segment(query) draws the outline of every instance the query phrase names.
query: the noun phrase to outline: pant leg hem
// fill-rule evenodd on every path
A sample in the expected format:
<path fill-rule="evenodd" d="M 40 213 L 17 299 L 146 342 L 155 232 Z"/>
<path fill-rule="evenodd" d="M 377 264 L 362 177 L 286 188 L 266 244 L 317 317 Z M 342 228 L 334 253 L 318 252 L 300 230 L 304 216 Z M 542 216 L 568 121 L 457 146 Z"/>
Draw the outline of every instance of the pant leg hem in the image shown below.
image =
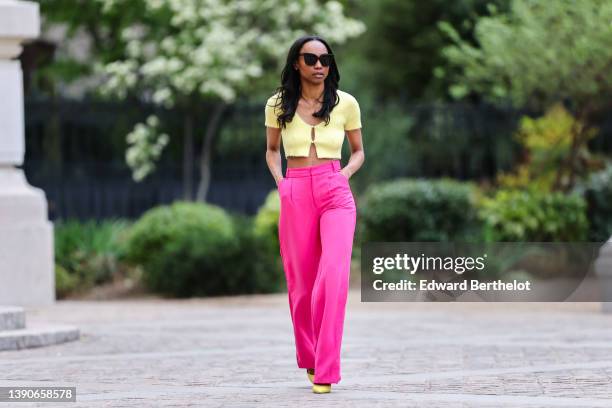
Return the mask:
<path fill-rule="evenodd" d="M 315 377 L 313 381 L 316 383 L 323 384 L 328 384 L 339 383 L 341 379 L 341 377 L 329 377 L 317 378 L 316 375 L 316 370 L 315 373 Z"/>

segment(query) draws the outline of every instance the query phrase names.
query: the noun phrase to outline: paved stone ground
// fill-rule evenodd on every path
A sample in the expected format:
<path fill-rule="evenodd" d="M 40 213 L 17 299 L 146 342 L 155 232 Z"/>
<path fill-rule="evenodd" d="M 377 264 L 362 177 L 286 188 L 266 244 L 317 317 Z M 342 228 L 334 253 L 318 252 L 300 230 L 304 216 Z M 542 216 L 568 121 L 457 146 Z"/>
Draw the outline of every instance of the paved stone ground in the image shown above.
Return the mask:
<path fill-rule="evenodd" d="M 27 321 L 76 324 L 81 330 L 81 340 L 49 347 L 0 353 L 0 385 L 77 386 L 77 402 L 60 405 L 49 403 L 19 403 L 12 406 L 129 407 L 254 407 L 339 406 L 358 407 L 612 407 L 612 314 L 601 314 L 599 303 L 360 303 L 360 292 L 351 290 L 349 299 L 342 353 L 342 380 L 333 386 L 331 394 L 313 395 L 304 370 L 297 368 L 286 294 L 181 300 L 144 299 L 113 301 L 62 301 L 53 306 L 27 310 Z"/>

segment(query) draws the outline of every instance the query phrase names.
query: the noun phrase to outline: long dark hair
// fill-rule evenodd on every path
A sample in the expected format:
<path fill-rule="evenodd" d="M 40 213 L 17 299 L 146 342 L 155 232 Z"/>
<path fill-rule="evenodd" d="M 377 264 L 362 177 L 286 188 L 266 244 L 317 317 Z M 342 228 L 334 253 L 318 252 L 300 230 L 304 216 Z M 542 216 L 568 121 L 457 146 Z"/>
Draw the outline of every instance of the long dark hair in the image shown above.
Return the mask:
<path fill-rule="evenodd" d="M 324 44 L 327 48 L 327 52 L 333 54 L 332 49 L 326 41 L 317 35 L 307 35 L 299 38 L 293 43 L 288 52 L 286 63 L 281 75 L 281 85 L 274 91 L 281 94 L 276 106 L 281 106 L 281 113 L 278 118 L 279 125 L 286 129 L 286 123 L 291 121 L 295 115 L 301 93 L 301 83 L 299 71 L 294 68 L 294 64 L 298 60 L 301 47 L 308 41 L 317 40 Z M 313 116 L 325 119 L 325 126 L 329 123 L 330 117 L 330 113 L 339 102 L 337 92 L 340 76 L 334 57 L 329 67 L 328 75 L 325 79 L 324 83 L 323 102 L 320 110 L 314 113 Z"/>

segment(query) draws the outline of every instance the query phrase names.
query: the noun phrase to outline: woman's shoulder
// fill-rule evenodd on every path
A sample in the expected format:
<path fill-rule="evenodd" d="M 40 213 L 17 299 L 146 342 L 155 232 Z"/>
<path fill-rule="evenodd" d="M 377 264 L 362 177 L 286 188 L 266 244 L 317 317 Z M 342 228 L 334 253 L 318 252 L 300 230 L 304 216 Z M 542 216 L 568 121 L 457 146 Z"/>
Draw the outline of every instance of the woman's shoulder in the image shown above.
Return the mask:
<path fill-rule="evenodd" d="M 280 91 L 276 91 L 275 93 L 270 96 L 269 97 L 266 102 L 266 104 L 272 105 L 276 105 L 279 97 L 280 97 Z"/>
<path fill-rule="evenodd" d="M 353 95 L 348 92 L 338 89 L 337 92 L 340 100 L 338 105 L 339 107 L 339 111 L 346 113 L 344 114 L 349 114 L 359 109 L 359 105 L 357 99 Z"/>
<path fill-rule="evenodd" d="M 265 106 L 265 110 L 267 114 L 272 115 L 272 114 L 278 117 L 282 112 L 280 97 L 281 96 L 280 91 L 276 91 L 273 95 L 269 96 L 266 102 Z"/>
<path fill-rule="evenodd" d="M 341 104 L 349 104 L 349 105 L 357 103 L 357 99 L 351 94 L 350 93 L 343 90 L 337 89 L 337 93 Z"/>

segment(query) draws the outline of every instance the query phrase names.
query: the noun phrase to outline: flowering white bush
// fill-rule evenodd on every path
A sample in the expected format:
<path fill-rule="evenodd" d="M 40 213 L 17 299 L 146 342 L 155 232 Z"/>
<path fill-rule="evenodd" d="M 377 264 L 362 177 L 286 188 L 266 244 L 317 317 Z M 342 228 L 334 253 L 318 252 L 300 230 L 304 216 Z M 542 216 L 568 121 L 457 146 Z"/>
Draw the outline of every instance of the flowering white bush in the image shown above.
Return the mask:
<path fill-rule="evenodd" d="M 127 141 L 129 146 L 126 152 L 126 161 L 134 173 L 132 176 L 135 181 L 140 181 L 154 170 L 154 164 L 161 154 L 162 149 L 167 145 L 169 138 L 167 134 L 158 134 L 159 120 L 156 116 L 150 114 L 144 124 L 142 123 L 137 124 L 133 130 L 127 136 Z"/>
<path fill-rule="evenodd" d="M 126 59 L 96 66 L 95 70 L 108 78 L 100 90 L 103 94 L 125 97 L 127 90 L 138 87 L 144 99 L 169 108 L 181 104 L 193 103 L 193 96 L 232 103 L 240 93 L 249 89 L 253 82 L 264 74 L 264 67 L 283 62 L 288 48 L 295 39 L 311 31 L 337 44 L 365 32 L 365 24 L 345 16 L 342 4 L 337 1 L 297 0 L 141 0 L 142 19 L 121 33 L 127 44 Z M 104 12 L 112 12 L 133 4 L 134 0 L 93 0 L 102 3 Z M 132 151 L 131 157 L 154 157 Z M 143 131 L 141 127 L 131 132 L 138 134 Z"/>

